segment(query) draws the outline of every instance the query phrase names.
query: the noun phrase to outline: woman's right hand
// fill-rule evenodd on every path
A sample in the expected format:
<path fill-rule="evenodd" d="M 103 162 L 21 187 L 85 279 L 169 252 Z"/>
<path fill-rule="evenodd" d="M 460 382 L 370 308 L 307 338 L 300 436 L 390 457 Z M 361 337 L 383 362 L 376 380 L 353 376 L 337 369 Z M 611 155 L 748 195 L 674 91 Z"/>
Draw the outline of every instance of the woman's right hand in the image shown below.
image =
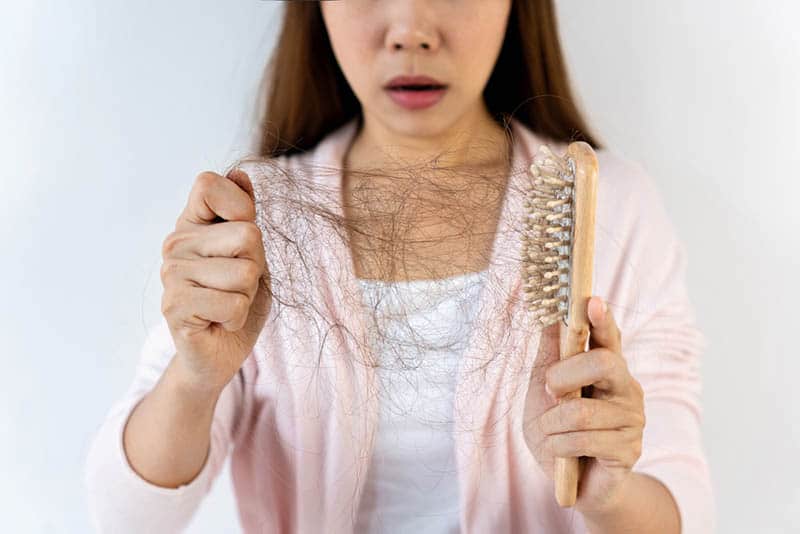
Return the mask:
<path fill-rule="evenodd" d="M 187 204 L 176 223 L 175 230 L 163 241 L 161 278 L 164 288 L 161 310 L 167 321 L 176 347 L 176 358 L 184 379 L 193 386 L 219 392 L 238 371 L 254 345 L 269 313 L 271 305 L 270 276 L 265 258 L 261 231 L 255 223 L 255 206 L 253 187 L 247 174 L 237 169 L 225 176 L 212 172 L 204 172 L 198 175 L 190 193 Z"/>

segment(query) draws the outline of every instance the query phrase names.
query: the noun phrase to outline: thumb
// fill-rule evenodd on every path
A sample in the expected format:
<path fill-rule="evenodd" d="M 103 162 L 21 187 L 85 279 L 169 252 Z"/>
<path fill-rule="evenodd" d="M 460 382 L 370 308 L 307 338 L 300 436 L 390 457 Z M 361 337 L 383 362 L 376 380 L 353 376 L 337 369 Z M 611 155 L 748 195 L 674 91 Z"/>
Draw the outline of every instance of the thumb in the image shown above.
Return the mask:
<path fill-rule="evenodd" d="M 226 177 L 235 183 L 249 195 L 252 200 L 255 200 L 255 198 L 253 186 L 249 176 L 246 172 L 239 168 L 234 168 L 227 173 Z"/>
<path fill-rule="evenodd" d="M 271 310 L 272 300 L 272 296 L 270 280 L 270 273 L 266 267 L 264 272 L 260 277 L 258 282 L 259 286 L 249 310 L 249 314 L 245 324 L 246 330 L 252 335 L 257 336 L 261 331 Z"/>
<path fill-rule="evenodd" d="M 597 296 L 593 296 L 589 301 L 587 305 L 589 318 L 591 324 L 590 331 L 590 348 L 597 348 L 601 347 L 606 348 L 616 353 L 621 353 L 621 335 L 614 318 L 605 301 L 601 298 Z"/>

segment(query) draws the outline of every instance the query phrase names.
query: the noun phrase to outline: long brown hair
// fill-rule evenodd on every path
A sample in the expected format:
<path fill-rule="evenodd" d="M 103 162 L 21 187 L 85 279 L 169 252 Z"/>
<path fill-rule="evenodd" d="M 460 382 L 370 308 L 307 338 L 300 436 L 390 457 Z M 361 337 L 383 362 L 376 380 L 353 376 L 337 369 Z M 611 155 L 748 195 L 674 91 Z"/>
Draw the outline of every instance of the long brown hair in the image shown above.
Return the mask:
<path fill-rule="evenodd" d="M 372 189 L 372 180 L 363 180 L 348 193 L 349 214 L 330 208 L 343 200 L 332 196 L 337 186 L 318 179 L 318 174 L 331 176 L 337 169 L 315 167 L 310 160 L 299 166 L 288 165 L 288 157 L 311 150 L 329 133 L 362 114 L 359 103 L 340 68 L 331 47 L 318 2 L 287 2 L 279 38 L 262 82 L 259 133 L 245 160 L 256 163 L 254 185 L 257 221 L 262 233 L 269 265 L 273 320 L 289 310 L 310 325 L 303 332 L 323 345 L 331 327 L 353 336 L 351 330 L 310 296 L 329 280 L 340 280 L 346 265 L 326 264 L 313 251 L 340 246 L 325 240 L 336 239 L 355 256 L 368 258 L 371 278 L 395 280 L 412 264 L 417 276 L 422 269 L 431 283 L 466 266 L 454 264 L 450 254 L 417 254 L 419 242 L 428 250 L 438 244 L 426 231 L 431 221 L 446 222 L 447 234 L 440 237 L 443 243 L 473 244 L 484 241 L 477 237 L 499 213 L 486 210 L 506 196 L 526 194 L 523 190 L 508 191 L 516 181 L 502 179 L 497 169 L 472 168 L 472 164 L 425 162 L 397 170 L 385 168 L 347 168 L 347 174 L 386 179 L 391 187 Z M 511 118 L 517 118 L 539 136 L 559 143 L 580 140 L 601 148 L 587 128 L 571 93 L 557 30 L 553 0 L 513 0 L 505 39 L 483 94 L 490 114 L 505 131 L 507 142 L 512 140 Z M 375 366 L 370 342 L 353 337 L 361 351 L 356 360 Z M 484 282 L 488 291 L 502 291 L 501 280 L 489 276 Z M 512 330 L 513 317 L 505 313 L 501 318 L 506 334 Z M 422 334 L 412 335 L 419 348 L 431 348 Z M 523 221 L 515 221 L 510 232 L 523 232 Z M 527 165 L 509 169 L 509 174 L 527 172 Z M 378 304 L 372 303 L 373 325 L 377 325 Z M 384 298 L 397 289 L 388 284 Z M 399 363 L 406 358 L 401 351 L 395 357 Z M 406 330 L 412 333 L 416 327 L 407 322 Z M 395 351 L 404 345 L 390 344 Z M 445 175 L 459 179 L 439 179 Z M 386 335 L 378 330 L 375 337 Z"/>
<path fill-rule="evenodd" d="M 268 158 L 310 150 L 328 133 L 360 114 L 360 105 L 342 72 L 333 52 L 318 2 L 287 2 L 278 40 L 261 82 L 258 132 L 254 147 L 259 157 Z M 574 100 L 559 38 L 555 8 L 552 0 L 513 0 L 503 45 L 484 92 L 485 101 L 492 117 L 508 131 L 510 119 L 515 117 L 539 135 L 563 142 L 582 140 L 597 148 L 601 145 L 590 132 Z"/>

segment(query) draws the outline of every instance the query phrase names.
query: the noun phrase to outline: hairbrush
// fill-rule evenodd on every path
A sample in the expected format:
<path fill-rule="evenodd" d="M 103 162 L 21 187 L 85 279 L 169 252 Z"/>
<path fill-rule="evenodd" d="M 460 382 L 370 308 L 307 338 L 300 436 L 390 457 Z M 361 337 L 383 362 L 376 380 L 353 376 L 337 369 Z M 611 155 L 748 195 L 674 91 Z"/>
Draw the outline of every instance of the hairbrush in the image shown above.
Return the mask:
<path fill-rule="evenodd" d="M 585 351 L 589 335 L 588 301 L 591 296 L 594 247 L 594 234 L 598 165 L 595 153 L 589 143 L 578 141 L 569 144 L 564 156 L 556 156 L 546 144 L 540 147 L 530 167 L 532 181 L 525 197 L 525 228 L 522 234 L 522 261 L 524 268 L 524 299 L 535 320 L 543 328 L 558 322 L 560 359 L 565 359 Z M 576 500 L 580 466 L 578 457 L 556 457 L 554 463 L 555 497 L 560 506 L 573 506 Z M 560 397 L 559 403 L 569 399 L 582 397 L 580 389 Z"/>

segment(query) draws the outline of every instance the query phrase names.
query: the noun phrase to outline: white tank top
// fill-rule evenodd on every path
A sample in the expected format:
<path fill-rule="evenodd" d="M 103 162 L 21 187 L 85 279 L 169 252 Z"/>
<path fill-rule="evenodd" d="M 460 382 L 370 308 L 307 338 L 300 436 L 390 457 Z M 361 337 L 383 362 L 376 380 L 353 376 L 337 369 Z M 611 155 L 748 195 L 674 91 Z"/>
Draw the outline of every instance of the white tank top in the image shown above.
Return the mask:
<path fill-rule="evenodd" d="M 379 402 L 379 418 L 373 453 L 358 513 L 355 531 L 359 533 L 411 533 L 415 534 L 459 532 L 459 497 L 452 431 L 453 392 L 458 365 L 476 314 L 480 293 L 484 287 L 486 270 L 437 280 L 390 282 L 359 279 L 371 329 L 371 342 L 379 363 L 376 373 Z"/>

